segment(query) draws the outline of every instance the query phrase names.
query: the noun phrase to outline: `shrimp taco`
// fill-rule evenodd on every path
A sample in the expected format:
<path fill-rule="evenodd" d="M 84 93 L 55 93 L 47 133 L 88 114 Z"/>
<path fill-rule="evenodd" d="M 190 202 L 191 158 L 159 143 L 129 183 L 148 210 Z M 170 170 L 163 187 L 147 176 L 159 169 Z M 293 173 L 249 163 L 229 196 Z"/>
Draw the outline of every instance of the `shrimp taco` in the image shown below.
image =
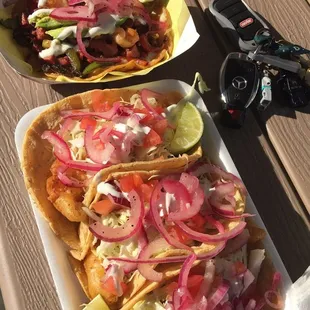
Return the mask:
<path fill-rule="evenodd" d="M 217 256 L 239 244 L 239 248 L 247 242 L 249 235 L 244 218 L 252 216 L 244 212 L 246 191 L 241 181 L 236 177 L 212 165 L 205 163 L 196 163 L 186 171 L 188 167 L 168 168 L 163 169 L 153 166 L 154 170 L 118 171 L 113 167 L 104 169 L 96 175 L 87 192 L 86 199 L 90 204 L 88 209 L 84 208 L 90 219 L 89 229 L 94 238 L 85 260 L 79 261 L 69 258 L 88 298 L 94 299 L 99 293 L 111 309 L 131 309 L 132 301 L 135 296 L 141 296 L 141 291 L 149 292 L 178 275 L 183 264 L 192 255 L 196 256 L 193 265 Z M 231 240 L 235 240 L 228 248 Z"/>
<path fill-rule="evenodd" d="M 140 170 L 149 171 L 155 167 L 159 170 L 174 169 L 185 167 L 196 161 L 202 154 L 199 141 L 202 131 L 194 136 L 181 154 L 175 153 L 179 145 L 177 136 L 185 130 L 189 132 L 190 127 L 202 120 L 198 111 L 198 118 L 191 123 L 182 121 L 183 117 L 187 118 L 186 110 L 195 108 L 189 103 L 178 103 L 182 97 L 179 93 L 173 92 L 161 94 L 145 89 L 140 91 L 128 89 L 114 89 L 110 90 L 96 90 L 68 97 L 52 105 L 37 117 L 29 128 L 24 139 L 22 159 L 22 167 L 27 188 L 32 198 L 55 233 L 71 247 L 73 256 L 78 259 L 84 259 L 92 237 L 88 229 L 88 218 L 82 208 L 84 204 L 89 205 L 89 195 L 84 197 L 87 188 L 94 175 L 103 168 L 113 167 L 114 171 Z M 173 119 L 169 117 L 173 111 Z"/>
<path fill-rule="evenodd" d="M 14 25 L 13 37 L 18 44 L 29 49 L 25 60 L 33 67 L 34 71 L 40 72 L 49 78 L 54 79 L 60 78 L 73 81 L 89 81 L 102 79 L 111 72 L 134 72 L 153 67 L 158 63 L 168 59 L 172 53 L 173 45 L 172 22 L 168 11 L 165 6 L 167 1 L 159 0 L 148 1 L 130 0 L 86 0 L 19 0 L 12 12 L 14 23 L 6 21 L 6 25 Z"/>

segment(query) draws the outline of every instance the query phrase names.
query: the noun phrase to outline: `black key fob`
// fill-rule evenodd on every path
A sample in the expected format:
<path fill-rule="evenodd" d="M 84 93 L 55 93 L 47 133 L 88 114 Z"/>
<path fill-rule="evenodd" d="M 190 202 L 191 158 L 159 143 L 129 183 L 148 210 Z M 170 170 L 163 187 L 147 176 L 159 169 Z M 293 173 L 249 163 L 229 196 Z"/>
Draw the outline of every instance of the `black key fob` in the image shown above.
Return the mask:
<path fill-rule="evenodd" d="M 247 59 L 247 55 L 243 53 L 230 53 L 226 58 L 221 68 L 220 75 L 220 87 L 221 97 L 223 104 L 222 122 L 227 126 L 232 127 L 241 127 L 245 117 L 245 110 L 248 108 L 255 98 L 258 92 L 260 81 L 258 70 L 255 63 Z"/>
<path fill-rule="evenodd" d="M 256 49 L 257 45 L 254 39 L 255 36 L 258 31 L 264 29 L 268 29 L 268 27 L 264 21 L 242 0 L 211 0 L 209 7 L 211 14 L 214 15 L 217 20 L 222 27 L 229 31 L 230 35 L 234 39 L 234 43 L 243 51 L 252 51 Z"/>

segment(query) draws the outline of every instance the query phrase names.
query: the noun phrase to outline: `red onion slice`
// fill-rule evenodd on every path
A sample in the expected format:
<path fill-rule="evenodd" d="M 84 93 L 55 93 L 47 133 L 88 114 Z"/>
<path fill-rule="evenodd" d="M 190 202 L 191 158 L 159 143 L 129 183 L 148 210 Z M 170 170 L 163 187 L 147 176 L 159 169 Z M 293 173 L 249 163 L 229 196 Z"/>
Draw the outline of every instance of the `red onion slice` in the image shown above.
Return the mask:
<path fill-rule="evenodd" d="M 246 225 L 246 222 L 241 221 L 238 225 L 231 230 L 228 231 L 220 234 L 215 235 L 205 234 L 198 232 L 195 231 L 188 227 L 187 225 L 182 222 L 176 222 L 175 224 L 181 228 L 183 232 L 193 239 L 204 243 L 213 242 L 227 241 L 229 239 L 233 238 L 241 233 L 244 229 Z"/>
<path fill-rule="evenodd" d="M 54 9 L 50 14 L 49 16 L 58 20 L 66 20 L 81 21 L 94 22 L 98 19 L 95 13 L 89 14 L 88 6 L 73 6 L 75 7 L 69 6 L 65 6 L 67 7 L 62 7 Z"/>
<path fill-rule="evenodd" d="M 79 49 L 85 57 L 93 61 L 100 62 L 110 62 L 117 63 L 121 61 L 121 57 L 108 58 L 102 57 L 95 57 L 89 54 L 87 51 L 82 39 L 82 32 L 87 25 L 83 22 L 79 22 L 77 25 L 76 37 L 79 48 Z"/>
<path fill-rule="evenodd" d="M 120 106 L 120 104 L 114 104 L 112 108 L 109 110 L 105 112 L 88 112 L 75 110 L 71 111 L 62 111 L 60 112 L 61 116 L 65 119 L 72 118 L 77 118 L 79 119 L 85 117 L 93 117 L 102 119 L 111 120 L 112 118 L 117 112 Z"/>
<path fill-rule="evenodd" d="M 109 124 L 99 135 L 99 138 L 101 142 L 106 143 L 110 142 L 110 134 L 113 128 L 113 124 Z M 93 135 L 92 139 L 95 140 L 95 135 Z"/>
<path fill-rule="evenodd" d="M 212 310 L 216 308 L 216 307 L 223 299 L 228 292 L 229 288 L 229 284 L 224 280 L 219 286 L 216 290 L 208 299 L 208 303 L 207 310 Z"/>
<path fill-rule="evenodd" d="M 60 171 L 58 171 L 57 174 L 58 179 L 65 185 L 70 187 L 81 188 L 85 187 L 88 182 L 87 181 L 89 180 L 81 181 L 80 181 L 74 178 L 70 178 L 64 173 Z"/>
<path fill-rule="evenodd" d="M 96 172 L 101 170 L 102 169 L 110 166 L 110 164 L 102 165 L 104 164 L 91 163 L 80 161 L 68 160 L 70 161 L 65 162 L 65 163 L 68 167 L 85 171 L 92 171 Z"/>
<path fill-rule="evenodd" d="M 43 139 L 47 139 L 53 146 L 54 155 L 62 162 L 66 163 L 67 161 L 72 160 L 72 156 L 69 148 L 67 144 L 59 135 L 54 132 L 50 131 L 44 131 L 41 137 Z"/>
<path fill-rule="evenodd" d="M 189 273 L 194 263 L 197 258 L 195 254 L 192 254 L 187 258 L 182 266 L 179 276 L 178 283 L 178 287 L 173 293 L 173 305 L 175 309 L 185 309 L 192 304 L 192 297 L 189 292 L 187 288 L 187 285 Z"/>
<path fill-rule="evenodd" d="M 170 248 L 170 245 L 162 238 L 155 240 L 150 243 L 141 251 L 139 256 L 138 259 L 141 260 L 146 260 L 150 258 L 154 254 L 162 252 Z M 158 272 L 153 269 L 152 265 L 146 264 L 142 264 L 138 263 L 138 269 L 141 275 L 145 278 L 150 281 L 158 282 L 162 281 L 163 277 L 163 274 Z"/>
<path fill-rule="evenodd" d="M 193 194 L 200 185 L 199 180 L 198 178 L 187 173 L 182 173 L 180 179 L 180 183 L 181 183 L 186 187 L 190 194 Z"/>
<path fill-rule="evenodd" d="M 110 143 L 106 143 L 104 147 L 104 149 L 98 149 L 93 141 L 93 136 L 95 128 L 95 127 L 88 126 L 86 129 L 85 134 L 85 143 L 84 141 L 86 152 L 89 158 L 96 163 L 102 164 L 104 163 L 105 164 L 110 160 L 111 156 L 115 149 Z"/>
<path fill-rule="evenodd" d="M 197 176 L 201 176 L 201 175 L 209 173 L 210 174 L 214 174 L 223 179 L 227 181 L 231 181 L 235 183 L 237 187 L 241 190 L 242 194 L 245 196 L 247 195 L 247 191 L 242 181 L 236 176 L 232 174 L 227 172 L 216 166 L 207 163 L 203 164 L 198 163 L 195 167 L 191 169 L 191 174 Z"/>
<path fill-rule="evenodd" d="M 137 233 L 141 228 L 144 215 L 144 205 L 136 191 L 132 190 L 128 195 L 131 206 L 131 215 L 128 221 L 122 226 L 114 228 L 106 226 L 98 222 L 91 224 L 89 228 L 92 233 L 99 239 L 108 242 L 117 242 L 129 239 L 131 237 Z"/>
<path fill-rule="evenodd" d="M 58 135 L 62 137 L 69 131 L 71 131 L 75 125 L 75 122 L 71 119 L 66 119 L 62 125 L 59 131 L 58 130 Z"/>
<path fill-rule="evenodd" d="M 236 215 L 231 215 L 223 214 L 219 212 L 218 211 L 216 208 L 213 208 L 213 212 L 219 216 L 226 219 L 232 219 L 232 220 L 236 219 L 240 219 L 245 218 L 252 217 L 256 216 L 256 214 L 242 213 L 244 214 Z"/>
<path fill-rule="evenodd" d="M 164 119 L 164 117 L 160 114 L 156 112 L 156 111 L 148 101 L 148 98 L 153 98 L 157 99 L 162 97 L 163 95 L 159 93 L 151 91 L 152 90 L 146 89 L 142 89 L 141 92 L 141 101 L 145 108 L 149 111 L 155 116 L 159 119 Z"/>
<path fill-rule="evenodd" d="M 206 262 L 205 272 L 203 281 L 195 298 L 195 304 L 200 305 L 203 303 L 204 303 L 203 298 L 207 296 L 208 296 L 212 284 L 214 280 L 215 272 L 215 266 L 214 261 L 210 260 Z"/>
<path fill-rule="evenodd" d="M 206 221 L 217 229 L 219 233 L 223 233 L 225 232 L 224 227 L 220 221 L 215 220 L 212 216 L 206 215 L 205 216 Z"/>
<path fill-rule="evenodd" d="M 156 187 L 155 187 L 151 196 L 150 206 L 150 210 L 153 220 L 154 224 L 159 232 L 160 232 L 166 241 L 171 245 L 177 248 L 191 251 L 193 250 L 189 247 L 183 244 L 171 236 L 168 232 L 164 226 L 164 225 L 159 214 L 158 205 L 159 198 L 162 193 L 161 194 L 162 185 L 163 187 L 162 182 L 159 182 Z"/>

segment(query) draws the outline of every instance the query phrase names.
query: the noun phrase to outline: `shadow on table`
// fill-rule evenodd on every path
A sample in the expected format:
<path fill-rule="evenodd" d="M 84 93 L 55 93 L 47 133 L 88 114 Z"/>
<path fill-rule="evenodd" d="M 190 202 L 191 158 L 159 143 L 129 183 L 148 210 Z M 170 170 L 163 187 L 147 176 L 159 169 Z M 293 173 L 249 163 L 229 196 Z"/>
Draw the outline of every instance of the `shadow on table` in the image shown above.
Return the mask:
<path fill-rule="evenodd" d="M 239 172 L 242 177 L 263 220 L 293 281 L 302 275 L 310 263 L 310 233 L 305 219 L 294 210 L 286 192 L 277 175 L 272 164 L 269 154 L 267 156 L 262 142 L 267 143 L 252 113 L 248 117 L 243 128 L 239 130 L 233 130 L 222 127 L 219 123 L 217 117 L 221 108 L 220 97 L 218 87 L 219 69 L 228 51 L 227 49 L 228 43 L 224 36 L 222 29 L 211 18 L 207 12 L 204 17 L 199 7 L 190 7 L 190 11 L 195 22 L 197 30 L 201 36 L 197 43 L 189 50 L 180 56 L 161 67 L 155 69 L 148 75 L 141 77 L 134 77 L 116 82 L 95 84 L 81 84 L 53 85 L 52 88 L 64 96 L 70 95 L 92 89 L 99 88 L 124 87 L 131 85 L 165 79 L 178 79 L 191 84 L 196 71 L 201 72 L 211 91 L 203 95 L 206 104 L 228 149 Z M 267 154 L 271 147 L 267 146 Z"/>

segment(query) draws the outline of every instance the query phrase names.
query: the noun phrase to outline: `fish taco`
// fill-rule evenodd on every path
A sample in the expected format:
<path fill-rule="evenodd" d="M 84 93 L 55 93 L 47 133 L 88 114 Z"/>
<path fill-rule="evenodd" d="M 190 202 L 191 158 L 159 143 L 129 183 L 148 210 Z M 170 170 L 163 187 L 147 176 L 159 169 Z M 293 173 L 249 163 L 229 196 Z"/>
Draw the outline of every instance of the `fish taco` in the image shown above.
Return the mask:
<path fill-rule="evenodd" d="M 248 242 L 251 229 L 247 229 L 245 219 L 253 215 L 245 213 L 245 201 L 246 191 L 240 179 L 208 163 L 195 163 L 189 167 L 171 168 L 146 171 L 117 171 L 112 168 L 104 169 L 96 175 L 86 195 L 89 204 L 88 209 L 84 208 L 90 219 L 89 229 L 94 237 L 85 261 L 79 261 L 69 258 L 74 270 L 78 270 L 77 274 L 87 296 L 92 300 L 99 294 L 111 309 L 129 309 L 145 295 L 179 275 L 182 266 L 191 256 L 195 258 L 191 264 L 195 266 L 204 261 L 228 255 L 238 250 Z M 258 228 L 259 234 L 255 233 L 256 236 L 264 236 Z"/>
<path fill-rule="evenodd" d="M 103 79 L 107 74 L 125 72 L 137 72 L 154 66 L 170 57 L 173 49 L 173 38 L 171 17 L 166 7 L 167 1 L 159 0 L 148 1 L 130 0 L 90 0 L 86 1 L 70 0 L 19 0 L 13 9 L 11 19 L 4 21 L 4 25 L 13 27 L 13 39 L 21 46 L 27 48 L 25 61 L 31 65 L 34 71 L 43 74 L 51 79 L 75 81 L 90 81 Z"/>
<path fill-rule="evenodd" d="M 188 107 L 193 108 L 192 104 L 186 103 L 177 104 L 183 96 L 176 92 L 156 93 L 146 88 L 140 91 L 128 89 L 113 89 L 109 90 L 95 90 L 65 98 L 49 107 L 34 120 L 26 133 L 23 146 L 22 161 L 22 167 L 27 188 L 35 203 L 56 234 L 69 245 L 76 259 L 83 259 L 86 254 L 85 250 L 91 242 L 92 237 L 88 229 L 88 218 L 82 208 L 84 204 L 89 205 L 88 197 L 85 192 L 97 172 L 104 168 L 113 167 L 113 171 L 140 170 L 152 170 L 154 166 L 159 170 L 179 168 L 187 166 L 201 157 L 202 153 L 199 141 L 202 132 L 196 135 L 196 145 L 187 145 L 190 149 L 180 153 L 175 153 L 179 145 L 174 138 L 184 125 L 175 120 L 182 118 L 182 114 Z M 171 106 L 179 111 L 170 119 Z"/>

